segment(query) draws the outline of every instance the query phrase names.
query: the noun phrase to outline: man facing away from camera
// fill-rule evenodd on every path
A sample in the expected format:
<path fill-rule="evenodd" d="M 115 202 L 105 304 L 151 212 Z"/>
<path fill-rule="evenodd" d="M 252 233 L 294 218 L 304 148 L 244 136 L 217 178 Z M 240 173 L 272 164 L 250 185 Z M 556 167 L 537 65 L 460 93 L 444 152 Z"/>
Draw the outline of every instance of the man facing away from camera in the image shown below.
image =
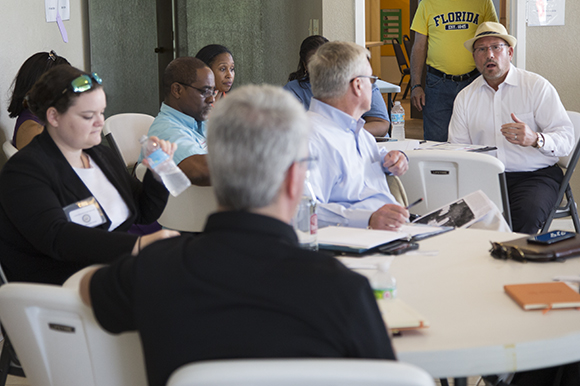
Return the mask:
<path fill-rule="evenodd" d="M 172 372 L 182 365 L 200 360 L 247 358 L 296 358 L 307 357 L 396 359 L 385 326 L 367 278 L 349 270 L 332 257 L 299 248 L 297 237 L 289 223 L 301 198 L 309 158 L 308 146 L 309 126 L 303 106 L 288 92 L 272 86 L 246 86 L 234 91 L 216 105 L 208 122 L 208 162 L 219 210 L 208 218 L 204 232 L 197 236 L 184 236 L 150 245 L 136 257 L 129 256 L 107 267 L 92 269 L 81 280 L 81 296 L 86 303 L 92 305 L 96 319 L 104 329 L 113 333 L 137 330 L 141 336 L 150 386 L 164 386 Z"/>

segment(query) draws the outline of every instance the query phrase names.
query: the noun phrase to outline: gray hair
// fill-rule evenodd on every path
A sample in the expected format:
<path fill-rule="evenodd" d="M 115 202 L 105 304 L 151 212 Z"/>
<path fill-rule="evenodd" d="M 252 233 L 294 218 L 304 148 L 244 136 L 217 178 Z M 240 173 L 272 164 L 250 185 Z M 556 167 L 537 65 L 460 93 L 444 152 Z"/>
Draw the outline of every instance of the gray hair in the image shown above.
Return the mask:
<path fill-rule="evenodd" d="M 303 107 L 291 94 L 278 87 L 249 85 L 235 90 L 225 98 L 216 103 L 208 121 L 208 161 L 212 183 L 218 202 L 221 206 L 231 210 L 246 210 L 265 207 L 273 202 L 278 195 L 286 172 L 293 162 L 307 155 L 308 141 L 310 127 Z"/>
<path fill-rule="evenodd" d="M 355 77 L 363 74 L 370 56 L 368 50 L 354 43 L 336 41 L 327 43 L 321 46 L 312 57 L 308 64 L 308 70 L 312 87 L 313 96 L 319 99 L 334 99 L 342 97 L 348 90 L 349 82 Z"/>

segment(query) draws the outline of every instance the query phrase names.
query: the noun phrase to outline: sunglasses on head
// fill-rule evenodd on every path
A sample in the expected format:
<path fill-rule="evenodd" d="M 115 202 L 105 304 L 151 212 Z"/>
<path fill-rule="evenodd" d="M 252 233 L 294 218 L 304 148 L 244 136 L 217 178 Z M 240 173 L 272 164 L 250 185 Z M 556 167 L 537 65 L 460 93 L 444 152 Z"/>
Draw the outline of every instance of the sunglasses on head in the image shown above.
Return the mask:
<path fill-rule="evenodd" d="M 51 104 L 51 107 L 69 90 L 76 94 L 85 92 L 93 88 L 94 84 L 102 84 L 102 79 L 95 73 L 88 75 L 84 74 L 72 80 L 70 84 L 62 91 Z"/>
<path fill-rule="evenodd" d="M 63 95 L 69 89 L 75 93 L 81 93 L 91 89 L 94 85 L 93 81 L 100 85 L 102 83 L 102 79 L 95 73 L 88 75 L 82 75 L 72 80 L 69 87 L 68 87 L 63 91 Z"/>

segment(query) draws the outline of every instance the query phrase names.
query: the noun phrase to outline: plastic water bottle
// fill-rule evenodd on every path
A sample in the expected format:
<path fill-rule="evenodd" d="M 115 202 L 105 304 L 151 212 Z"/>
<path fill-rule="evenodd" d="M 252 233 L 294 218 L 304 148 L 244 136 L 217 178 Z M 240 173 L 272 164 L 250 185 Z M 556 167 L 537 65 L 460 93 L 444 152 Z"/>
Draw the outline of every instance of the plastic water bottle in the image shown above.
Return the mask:
<path fill-rule="evenodd" d="M 316 213 L 317 202 L 311 185 L 309 181 L 309 171 L 307 171 L 304 186 L 303 195 L 297 209 L 297 211 L 292 221 L 292 224 L 297 234 L 299 241 L 301 247 L 305 249 L 318 250 L 317 234 L 318 228 L 317 211 Z"/>
<path fill-rule="evenodd" d="M 158 142 L 144 135 L 140 138 L 140 141 L 144 158 L 147 158 L 150 167 L 159 175 L 170 194 L 176 197 L 191 185 L 190 180 L 168 155 L 160 147 Z"/>
<path fill-rule="evenodd" d="M 378 267 L 378 271 L 371 278 L 370 283 L 375 295 L 376 299 L 392 299 L 396 298 L 397 294 L 397 287 L 395 278 L 391 276 L 389 270 L 392 259 L 387 261 L 383 261 Z"/>
<path fill-rule="evenodd" d="M 400 102 L 401 101 L 396 101 L 394 106 L 391 111 L 391 119 L 392 127 L 391 138 L 399 140 L 405 140 L 405 111 L 403 107 Z"/>

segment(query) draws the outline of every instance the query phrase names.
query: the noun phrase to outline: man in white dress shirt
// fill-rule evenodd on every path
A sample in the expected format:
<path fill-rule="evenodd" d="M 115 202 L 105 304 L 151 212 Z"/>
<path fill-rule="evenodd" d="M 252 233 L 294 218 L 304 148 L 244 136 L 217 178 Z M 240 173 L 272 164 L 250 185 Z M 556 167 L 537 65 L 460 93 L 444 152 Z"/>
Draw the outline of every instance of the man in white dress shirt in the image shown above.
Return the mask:
<path fill-rule="evenodd" d="M 517 232 L 536 233 L 541 229 L 554 205 L 563 175 L 557 163 L 559 157 L 568 155 L 575 144 L 573 127 L 554 87 L 543 77 L 517 68 L 510 63 L 517 40 L 499 23 L 485 22 L 478 27 L 475 37 L 465 42 L 464 46 L 472 52 L 477 68 L 482 75 L 458 94 L 454 104 L 454 109 L 449 128 L 449 140 L 453 143 L 488 145 L 497 147 L 497 158 L 505 164 L 513 228 Z"/>

